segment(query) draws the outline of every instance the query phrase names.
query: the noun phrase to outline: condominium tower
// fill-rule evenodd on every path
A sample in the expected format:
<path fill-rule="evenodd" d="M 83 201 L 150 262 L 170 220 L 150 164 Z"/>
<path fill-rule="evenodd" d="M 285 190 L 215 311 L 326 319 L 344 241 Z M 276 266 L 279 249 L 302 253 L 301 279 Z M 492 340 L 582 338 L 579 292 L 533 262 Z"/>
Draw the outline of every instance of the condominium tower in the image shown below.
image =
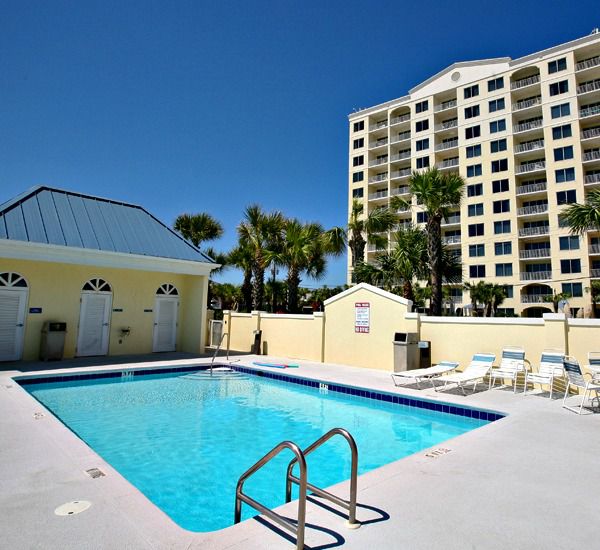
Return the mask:
<path fill-rule="evenodd" d="M 591 35 L 514 60 L 501 58 L 456 63 L 411 89 L 408 95 L 349 114 L 349 206 L 355 198 L 363 202 L 365 213 L 389 204 L 390 197 L 397 195 L 410 200 L 408 182 L 412 171 L 434 166 L 442 171 L 457 172 L 465 179 L 466 187 L 461 206 L 442 223 L 443 242 L 460 257 L 463 264 L 463 280 L 475 283 L 481 280 L 505 285 L 508 297 L 502 305 L 506 314 L 538 316 L 553 309 L 548 300 L 553 293 L 568 293 L 571 312 L 589 308 L 590 299 L 586 292 L 592 279 L 600 279 L 600 232 L 590 232 L 582 237 L 571 235 L 558 215 L 569 203 L 583 203 L 589 190 L 600 188 L 600 34 L 596 31 Z M 426 214 L 413 200 L 413 207 L 399 213 L 400 224 L 426 222 Z M 458 285 L 450 288 L 454 309 L 470 302 L 468 293 Z M 371 242 L 367 244 L 366 261 L 373 261 L 379 252 Z M 352 272 L 349 253 L 348 280 Z M 393 231 L 388 246 L 393 246 Z"/>

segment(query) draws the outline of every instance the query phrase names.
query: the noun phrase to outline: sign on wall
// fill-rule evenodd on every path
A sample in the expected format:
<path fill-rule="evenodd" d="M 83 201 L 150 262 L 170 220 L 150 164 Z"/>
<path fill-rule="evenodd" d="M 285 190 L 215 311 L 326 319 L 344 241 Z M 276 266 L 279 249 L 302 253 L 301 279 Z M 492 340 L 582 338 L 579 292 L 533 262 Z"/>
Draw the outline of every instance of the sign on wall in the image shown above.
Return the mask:
<path fill-rule="evenodd" d="M 355 302 L 355 333 L 369 333 L 370 325 L 370 302 Z"/>

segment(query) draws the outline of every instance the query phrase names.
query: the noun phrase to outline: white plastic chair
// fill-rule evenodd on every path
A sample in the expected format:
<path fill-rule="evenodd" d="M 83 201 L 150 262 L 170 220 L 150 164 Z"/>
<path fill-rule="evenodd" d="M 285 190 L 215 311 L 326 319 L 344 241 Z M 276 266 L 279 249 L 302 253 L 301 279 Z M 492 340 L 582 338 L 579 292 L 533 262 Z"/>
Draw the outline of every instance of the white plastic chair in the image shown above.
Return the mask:
<path fill-rule="evenodd" d="M 549 398 L 552 399 L 554 382 L 557 379 L 565 379 L 565 372 L 563 366 L 563 362 L 564 352 L 557 350 L 543 350 L 539 368 L 537 372 L 527 371 L 525 381 L 523 395 L 527 395 L 527 390 L 528 384 L 532 384 L 549 385 Z"/>
<path fill-rule="evenodd" d="M 567 377 L 567 384 L 563 400 L 563 407 L 578 414 L 582 414 L 583 407 L 588 397 L 594 391 L 596 394 L 595 400 L 600 404 L 600 384 L 596 383 L 594 379 L 586 380 L 578 362 L 574 357 L 564 356 L 563 366 Z M 573 386 L 583 391 L 583 395 L 579 407 L 575 407 L 566 405 L 566 401 L 569 394 L 569 388 Z"/>
<path fill-rule="evenodd" d="M 464 371 L 443 376 L 431 380 L 435 391 L 445 390 L 448 384 L 456 384 L 465 396 L 466 394 L 463 386 L 473 383 L 473 394 L 479 382 L 483 380 L 488 374 L 492 367 L 495 360 L 495 354 L 491 353 L 478 353 L 473 356 L 471 363 L 466 367 Z M 444 382 L 444 385 L 439 389 L 435 384 L 435 380 Z"/>
<path fill-rule="evenodd" d="M 516 393 L 517 381 L 519 374 L 526 372 L 525 361 L 525 352 L 522 348 L 514 347 L 507 347 L 502 349 L 502 355 L 501 362 L 498 368 L 491 369 L 489 386 L 492 390 L 497 380 L 503 381 L 507 379 L 512 381 L 513 387 L 513 393 Z"/>
<path fill-rule="evenodd" d="M 590 370 L 594 380 L 600 381 L 600 352 L 596 351 L 589 351 L 588 354 L 588 363 L 586 366 L 588 370 Z"/>

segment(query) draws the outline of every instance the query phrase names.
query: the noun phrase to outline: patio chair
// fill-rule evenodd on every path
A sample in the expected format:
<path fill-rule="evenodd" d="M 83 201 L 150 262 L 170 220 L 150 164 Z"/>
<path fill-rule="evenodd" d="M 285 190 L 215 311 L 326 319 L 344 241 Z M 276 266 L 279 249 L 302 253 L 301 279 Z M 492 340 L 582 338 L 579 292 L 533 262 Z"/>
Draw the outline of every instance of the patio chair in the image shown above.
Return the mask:
<path fill-rule="evenodd" d="M 600 381 L 600 352 L 596 351 L 597 352 L 592 351 L 588 352 L 588 363 L 586 366 L 588 370 L 590 370 L 594 380 Z"/>
<path fill-rule="evenodd" d="M 489 386 L 492 390 L 497 380 L 511 380 L 513 385 L 513 393 L 516 393 L 517 380 L 520 373 L 526 374 L 525 357 L 525 352 L 522 348 L 516 347 L 507 347 L 502 349 L 502 355 L 501 362 L 498 368 L 493 368 L 490 373 L 490 382 Z"/>
<path fill-rule="evenodd" d="M 593 378 L 586 380 L 584 375 L 577 360 L 573 357 L 565 356 L 563 361 L 563 365 L 567 378 L 567 384 L 563 400 L 563 407 L 578 414 L 582 413 L 583 407 L 587 398 L 592 392 L 596 392 L 596 397 L 591 401 L 597 400 L 600 405 L 600 384 L 596 383 Z M 571 385 L 583 391 L 583 395 L 579 407 L 569 406 L 565 404 L 570 390 Z"/>
<path fill-rule="evenodd" d="M 420 382 L 426 380 L 430 380 L 435 377 L 441 376 L 442 374 L 447 373 L 457 368 L 458 362 L 442 361 L 441 362 L 431 367 L 393 373 L 391 375 L 393 381 L 396 387 L 404 385 L 398 382 L 412 379 L 420 390 Z"/>
<path fill-rule="evenodd" d="M 483 380 L 489 373 L 495 360 L 495 354 L 489 353 L 476 353 L 473 357 L 470 364 L 461 372 L 454 373 L 437 378 L 432 378 L 431 381 L 435 391 L 445 390 L 449 384 L 454 384 L 461 389 L 462 393 L 466 395 L 464 387 L 472 382 L 473 386 L 473 394 L 479 382 Z M 443 381 L 444 385 L 440 388 L 436 386 L 435 381 Z"/>
<path fill-rule="evenodd" d="M 555 379 L 565 379 L 565 372 L 563 366 L 563 362 L 564 352 L 557 350 L 544 350 L 542 353 L 539 367 L 537 372 L 527 371 L 526 374 L 523 395 L 527 395 L 527 390 L 528 384 L 532 384 L 549 385 L 549 398 L 553 399 L 553 388 Z"/>

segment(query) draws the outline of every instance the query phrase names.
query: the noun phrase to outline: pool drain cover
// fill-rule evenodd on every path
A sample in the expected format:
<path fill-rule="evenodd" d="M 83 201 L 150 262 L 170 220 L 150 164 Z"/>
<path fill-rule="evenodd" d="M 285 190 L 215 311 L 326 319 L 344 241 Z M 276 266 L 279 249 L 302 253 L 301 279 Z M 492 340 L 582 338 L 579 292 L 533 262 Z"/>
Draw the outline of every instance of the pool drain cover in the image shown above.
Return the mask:
<path fill-rule="evenodd" d="M 65 516 L 78 514 L 88 509 L 92 505 L 91 502 L 82 500 L 80 501 L 74 501 L 66 503 L 60 506 L 55 509 L 55 514 L 59 516 Z"/>
<path fill-rule="evenodd" d="M 426 457 L 431 458 L 437 458 L 451 452 L 451 449 L 443 448 L 437 448 L 425 454 Z"/>
<path fill-rule="evenodd" d="M 86 470 L 86 472 L 90 477 L 94 479 L 105 476 L 105 473 L 98 468 L 94 468 Z"/>

